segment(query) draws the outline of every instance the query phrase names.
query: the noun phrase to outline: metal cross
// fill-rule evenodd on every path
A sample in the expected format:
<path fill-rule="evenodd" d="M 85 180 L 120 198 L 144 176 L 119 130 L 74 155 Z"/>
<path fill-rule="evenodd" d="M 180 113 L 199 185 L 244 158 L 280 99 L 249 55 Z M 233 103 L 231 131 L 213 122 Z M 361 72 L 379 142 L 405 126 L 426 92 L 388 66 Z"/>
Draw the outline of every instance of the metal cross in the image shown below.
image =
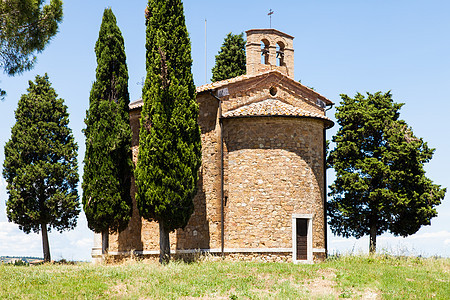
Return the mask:
<path fill-rule="evenodd" d="M 271 9 L 270 9 L 268 14 L 270 18 L 270 28 L 272 28 L 271 24 L 271 20 L 272 14 L 275 12 Z"/>

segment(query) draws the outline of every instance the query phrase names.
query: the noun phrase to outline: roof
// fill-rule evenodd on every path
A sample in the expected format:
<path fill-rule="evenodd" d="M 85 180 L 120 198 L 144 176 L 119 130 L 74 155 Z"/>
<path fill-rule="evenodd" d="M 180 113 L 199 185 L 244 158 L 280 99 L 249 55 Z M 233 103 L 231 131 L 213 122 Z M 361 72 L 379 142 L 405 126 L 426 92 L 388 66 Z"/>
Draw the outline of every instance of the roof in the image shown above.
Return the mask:
<path fill-rule="evenodd" d="M 329 128 L 334 124 L 332 120 L 325 116 L 317 113 L 310 112 L 283 102 L 281 100 L 269 98 L 265 100 L 254 103 L 248 105 L 244 105 L 238 108 L 229 111 L 223 114 L 223 118 L 249 117 L 258 116 L 262 116 L 264 117 L 273 116 L 300 117 L 305 117 L 321 119 L 327 121 L 327 128 Z"/>
<path fill-rule="evenodd" d="M 280 31 L 276 29 L 271 28 L 268 28 L 264 29 L 251 29 L 246 31 L 247 36 L 248 35 L 254 33 L 264 33 L 266 32 L 278 34 L 278 35 L 287 37 L 293 39 L 294 39 L 294 37 L 290 35 Z"/>
<path fill-rule="evenodd" d="M 129 105 L 129 109 L 132 110 L 138 108 L 143 107 L 143 101 L 144 100 L 140 99 L 138 100 L 137 100 L 133 102 L 132 101 Z"/>
<path fill-rule="evenodd" d="M 252 75 L 243 75 L 228 79 L 207 84 L 199 86 L 196 89 L 197 93 L 200 93 L 209 91 L 213 91 L 220 88 L 224 87 L 228 85 L 238 83 L 243 81 L 260 77 L 269 76 L 273 74 L 277 76 L 282 76 L 292 84 L 298 87 L 298 88 L 306 90 L 312 93 L 319 99 L 323 101 L 328 105 L 332 105 L 334 103 L 322 95 L 318 93 L 312 89 L 288 77 L 277 70 L 269 70 L 267 71 Z M 142 107 L 143 105 L 143 101 L 144 100 L 140 99 L 129 104 L 130 111 L 131 110 Z"/>
<path fill-rule="evenodd" d="M 258 73 L 253 75 L 247 75 L 247 74 L 228 79 L 211 83 L 204 85 L 196 87 L 197 93 L 199 93 L 214 90 L 221 88 L 228 85 L 238 83 L 247 80 L 255 78 L 273 75 L 279 76 L 283 76 L 285 80 L 289 80 L 289 82 L 295 86 L 300 89 L 306 90 L 315 95 L 319 99 L 323 101 L 328 105 L 332 105 L 334 103 L 322 95 L 310 88 L 301 84 L 301 83 L 294 80 L 283 74 L 279 71 L 275 69 L 266 71 Z"/>

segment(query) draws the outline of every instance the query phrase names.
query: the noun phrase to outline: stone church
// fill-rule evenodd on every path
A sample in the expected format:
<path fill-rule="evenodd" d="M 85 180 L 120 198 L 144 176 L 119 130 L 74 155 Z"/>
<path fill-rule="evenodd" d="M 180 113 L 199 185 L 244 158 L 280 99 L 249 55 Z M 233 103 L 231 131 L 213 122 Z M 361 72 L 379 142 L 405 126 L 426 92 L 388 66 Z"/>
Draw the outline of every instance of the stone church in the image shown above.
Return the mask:
<path fill-rule="evenodd" d="M 325 131 L 334 124 L 324 113 L 333 103 L 322 95 L 294 80 L 294 60 L 293 37 L 274 29 L 254 29 L 247 31 L 246 58 L 247 71 L 245 75 L 197 87 L 197 96 L 202 142 L 202 164 L 199 175 L 198 192 L 194 200 L 195 210 L 187 226 L 170 234 L 171 254 L 203 252 L 239 259 L 259 259 L 271 261 L 309 262 L 325 259 L 327 250 L 326 221 Z M 159 256 L 159 224 L 141 219 L 135 204 L 132 218 L 127 229 L 120 233 L 109 237 L 109 255 L 122 256 L 132 253 L 147 256 Z M 139 120 L 143 102 L 139 100 L 130 104 L 130 119 L 133 135 L 133 159 L 136 163 L 138 148 Z M 94 260 L 101 258 L 101 237 L 96 234 L 92 254 Z M 135 188 L 133 181 L 132 194 L 134 199 Z"/>

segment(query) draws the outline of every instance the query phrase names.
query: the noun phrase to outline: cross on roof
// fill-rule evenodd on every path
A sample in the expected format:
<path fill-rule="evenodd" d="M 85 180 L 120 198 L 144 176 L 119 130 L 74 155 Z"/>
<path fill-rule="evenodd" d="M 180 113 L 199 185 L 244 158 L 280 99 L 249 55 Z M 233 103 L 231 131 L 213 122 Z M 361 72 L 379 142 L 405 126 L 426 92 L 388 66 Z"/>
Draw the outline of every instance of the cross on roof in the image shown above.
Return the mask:
<path fill-rule="evenodd" d="M 268 15 L 270 18 L 270 28 L 272 28 L 271 24 L 271 20 L 272 14 L 275 12 L 271 9 L 270 8 Z"/>

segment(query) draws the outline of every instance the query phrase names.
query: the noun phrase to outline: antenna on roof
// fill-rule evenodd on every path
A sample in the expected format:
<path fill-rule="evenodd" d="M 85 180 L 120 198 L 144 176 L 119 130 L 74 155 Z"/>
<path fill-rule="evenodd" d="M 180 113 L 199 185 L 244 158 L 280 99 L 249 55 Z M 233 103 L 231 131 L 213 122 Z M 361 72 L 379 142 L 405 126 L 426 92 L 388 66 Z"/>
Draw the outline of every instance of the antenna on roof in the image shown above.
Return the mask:
<path fill-rule="evenodd" d="M 205 17 L 205 84 L 207 84 L 207 20 Z"/>
<path fill-rule="evenodd" d="M 270 19 L 270 28 L 272 28 L 271 24 L 271 20 L 272 14 L 275 12 L 271 9 L 270 8 L 268 15 Z"/>

